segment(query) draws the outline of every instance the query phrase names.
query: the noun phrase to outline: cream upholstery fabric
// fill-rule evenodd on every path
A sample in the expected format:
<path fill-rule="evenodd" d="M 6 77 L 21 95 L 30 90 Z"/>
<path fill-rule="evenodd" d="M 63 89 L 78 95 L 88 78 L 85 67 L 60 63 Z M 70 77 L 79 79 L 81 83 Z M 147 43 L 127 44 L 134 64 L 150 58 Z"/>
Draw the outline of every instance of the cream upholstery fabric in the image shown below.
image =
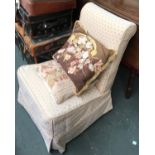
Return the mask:
<path fill-rule="evenodd" d="M 136 25 L 133 23 L 123 19 L 109 12 L 90 2 L 86 4 L 83 8 L 81 12 L 80 18 L 80 22 L 83 24 L 85 29 L 87 29 L 90 34 L 97 40 L 102 43 L 106 47 L 110 49 L 112 49 L 118 53 L 118 57 L 116 59 L 106 71 L 100 76 L 100 80 L 97 84 L 97 86 L 101 92 L 103 92 L 111 88 L 112 85 L 120 62 L 124 52 L 128 43 L 128 42 L 135 33 L 136 31 Z"/>
<path fill-rule="evenodd" d="M 50 151 L 50 146 L 54 149 L 58 150 L 63 153 L 65 149 L 65 144 L 69 141 L 74 137 L 79 134 L 95 121 L 95 120 L 101 116 L 105 113 L 112 109 L 112 104 L 111 99 L 110 92 L 108 92 L 103 95 L 94 87 L 89 90 L 79 97 L 75 96 L 72 97 L 63 103 L 61 104 L 56 104 L 47 88 L 32 68 L 36 66 L 34 65 L 25 67 L 24 65 L 18 69 L 18 78 L 20 89 L 19 87 L 18 99 L 19 103 L 23 106 L 30 115 L 33 120 L 39 129 L 43 137 L 47 147 L 48 151 Z M 27 74 L 30 70 L 29 75 Z"/>
<path fill-rule="evenodd" d="M 25 73 L 27 77 L 31 78 L 31 75 L 29 74 L 34 74 L 38 79 L 42 80 L 42 84 L 43 82 L 47 87 L 48 90 L 53 98 L 55 102 L 55 103 L 60 104 L 70 97 L 74 95 L 73 91 L 75 90 L 74 86 L 72 82 L 63 69 L 60 65 L 59 63 L 58 63 L 54 60 L 50 60 L 36 65 L 27 65 L 22 68 L 25 69 Z M 34 80 L 32 75 L 32 81 Z"/>
<path fill-rule="evenodd" d="M 48 151 L 52 148 L 60 151 L 61 153 L 65 151 L 65 144 L 71 140 L 82 132 L 101 116 L 113 108 L 112 107 L 111 93 L 110 89 L 117 71 L 118 66 L 124 51 L 129 40 L 136 30 L 136 26 L 132 23 L 122 19 L 104 10 L 92 3 L 87 3 L 82 10 L 80 20 L 92 36 L 109 48 L 111 48 L 118 52 L 118 56 L 116 61 L 107 69 L 105 73 L 101 76 L 97 86 L 99 90 L 94 86 L 90 89 L 78 97 L 74 96 L 70 98 L 61 104 L 55 104 L 55 103 L 47 88 L 39 78 L 33 70 L 33 66 L 29 66 L 25 67 L 19 67 L 18 72 L 19 90 L 18 99 L 19 103 L 24 107 L 31 117 L 42 135 L 47 147 Z"/>
<path fill-rule="evenodd" d="M 76 109 L 81 106 L 87 102 L 89 102 L 92 100 L 96 99 L 96 98 L 101 96 L 100 92 L 96 89 L 96 87 L 91 88 L 90 90 L 80 96 L 74 96 L 70 98 L 66 101 L 64 102 L 60 105 L 55 103 L 55 101 L 51 94 L 51 93 L 47 88 L 47 87 L 43 82 L 41 78 L 39 78 L 38 73 L 37 75 L 35 69 L 31 69 L 35 67 L 35 65 L 26 65 L 28 66 L 23 66 L 18 69 L 18 77 L 19 85 L 23 87 L 25 87 L 25 91 L 27 88 L 29 91 L 29 95 L 33 97 L 36 102 L 42 110 L 42 114 L 44 112 L 46 112 L 47 118 L 54 118 L 64 114 L 68 113 L 68 111 Z"/>

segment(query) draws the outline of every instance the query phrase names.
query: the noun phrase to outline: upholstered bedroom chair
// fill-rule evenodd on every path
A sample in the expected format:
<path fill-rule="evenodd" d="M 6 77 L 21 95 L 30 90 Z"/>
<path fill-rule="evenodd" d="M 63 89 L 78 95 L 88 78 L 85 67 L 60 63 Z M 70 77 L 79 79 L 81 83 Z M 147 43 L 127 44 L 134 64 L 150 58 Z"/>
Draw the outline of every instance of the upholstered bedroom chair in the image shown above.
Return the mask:
<path fill-rule="evenodd" d="M 61 104 L 56 104 L 53 99 L 52 95 L 47 87 L 37 74 L 35 67 L 40 64 L 21 66 L 18 70 L 18 78 L 19 84 L 18 101 L 25 109 L 27 111 L 39 130 L 44 140 L 49 152 L 52 149 L 57 150 L 61 153 L 64 153 L 66 144 L 81 133 L 100 117 L 109 111 L 113 109 L 112 103 L 111 92 L 111 88 L 119 66 L 121 59 L 129 41 L 136 31 L 136 25 L 133 23 L 119 17 L 107 11 L 91 2 L 89 2 L 82 8 L 79 20 L 88 31 L 88 33 L 105 46 L 110 49 L 112 49 L 117 52 L 117 57 L 103 73 L 98 77 L 96 85 L 95 85 L 81 95 L 79 96 L 73 96 L 69 98 Z"/>

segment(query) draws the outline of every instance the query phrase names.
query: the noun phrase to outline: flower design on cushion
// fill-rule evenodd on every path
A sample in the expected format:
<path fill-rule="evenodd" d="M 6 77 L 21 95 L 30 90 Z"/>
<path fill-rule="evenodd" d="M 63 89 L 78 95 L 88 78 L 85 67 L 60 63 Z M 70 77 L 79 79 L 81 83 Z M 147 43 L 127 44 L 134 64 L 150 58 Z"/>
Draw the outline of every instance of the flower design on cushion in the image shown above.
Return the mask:
<path fill-rule="evenodd" d="M 85 62 L 85 64 L 90 64 L 91 60 L 90 62 L 90 59 L 86 59 Z"/>
<path fill-rule="evenodd" d="M 94 65 L 94 68 L 96 72 L 101 70 L 102 68 L 103 63 L 102 60 L 97 61 Z"/>
<path fill-rule="evenodd" d="M 76 87 L 76 92 L 80 91 L 88 80 L 89 80 L 94 76 L 99 74 L 102 70 L 103 65 L 105 64 L 107 59 L 109 55 L 107 51 L 104 51 L 103 46 L 95 41 L 94 39 L 87 35 L 82 33 L 73 33 L 66 43 L 65 44 L 59 51 L 54 54 L 53 58 L 56 59 L 57 62 L 61 64 L 62 67 L 70 78 Z"/>
<path fill-rule="evenodd" d="M 81 56 L 82 54 L 82 57 L 84 60 L 88 58 L 89 56 L 89 55 L 88 51 L 82 51 Z"/>
<path fill-rule="evenodd" d="M 55 56 L 57 59 L 58 60 L 63 61 L 64 65 L 67 67 L 66 70 L 69 75 L 70 75 L 83 74 L 80 76 L 87 77 L 86 74 L 91 74 L 98 70 L 100 66 L 101 64 L 102 66 L 102 60 L 100 61 L 101 60 L 97 57 L 94 56 L 97 54 L 96 47 L 96 45 L 94 41 L 88 36 L 80 33 L 75 33 L 74 35 L 73 33 L 67 42 L 62 49 L 59 50 Z"/>
<path fill-rule="evenodd" d="M 75 54 L 76 52 L 76 50 L 74 46 L 70 46 L 66 49 L 68 53 L 70 53 Z"/>
<path fill-rule="evenodd" d="M 59 53 L 63 53 L 65 50 L 66 49 L 61 49 L 57 52 Z"/>
<path fill-rule="evenodd" d="M 93 64 L 89 64 L 88 66 L 89 70 L 93 72 L 94 70 L 94 65 Z"/>
<path fill-rule="evenodd" d="M 85 46 L 86 46 L 87 49 L 92 49 L 93 47 L 92 43 L 91 42 L 87 42 Z"/>
<path fill-rule="evenodd" d="M 73 60 L 72 62 L 71 60 L 70 66 L 74 66 L 78 64 L 79 63 L 78 60 Z"/>
<path fill-rule="evenodd" d="M 64 61 L 68 61 L 71 57 L 72 56 L 66 53 L 64 56 Z"/>
<path fill-rule="evenodd" d="M 38 71 L 40 76 L 43 77 L 50 87 L 52 87 L 57 83 L 60 81 L 64 80 L 69 79 L 66 73 L 62 70 L 61 66 L 55 62 L 53 61 L 48 61 L 50 62 L 43 63 L 39 65 L 38 64 L 37 71 Z"/>
<path fill-rule="evenodd" d="M 68 74 L 74 74 L 76 71 L 76 66 L 71 66 L 73 67 L 69 67 L 68 72 Z"/>
<path fill-rule="evenodd" d="M 86 45 L 87 41 L 87 38 L 83 36 L 79 37 L 77 41 L 78 45 Z"/>

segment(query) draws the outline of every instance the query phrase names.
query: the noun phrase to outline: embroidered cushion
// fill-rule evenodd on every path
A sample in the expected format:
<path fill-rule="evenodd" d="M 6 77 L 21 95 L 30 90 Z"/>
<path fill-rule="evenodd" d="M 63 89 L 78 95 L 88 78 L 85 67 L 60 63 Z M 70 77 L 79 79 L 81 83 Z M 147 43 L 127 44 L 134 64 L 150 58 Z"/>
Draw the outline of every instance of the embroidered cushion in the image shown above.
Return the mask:
<path fill-rule="evenodd" d="M 53 98 L 58 105 L 73 95 L 74 86 L 73 84 L 65 72 L 62 68 L 56 61 L 52 60 L 44 63 L 42 63 L 36 66 L 36 70 L 41 78 L 42 78 L 50 93 Z"/>
<path fill-rule="evenodd" d="M 53 57 L 62 67 L 72 81 L 75 87 L 74 94 L 79 95 L 84 91 L 89 88 L 89 87 L 95 80 L 99 75 L 109 64 L 115 57 L 115 53 L 113 50 L 109 50 L 107 49 L 101 44 L 87 33 L 82 26 L 81 26 L 79 21 L 77 21 L 74 26 L 73 33 L 61 49 L 56 52 L 53 56 Z"/>

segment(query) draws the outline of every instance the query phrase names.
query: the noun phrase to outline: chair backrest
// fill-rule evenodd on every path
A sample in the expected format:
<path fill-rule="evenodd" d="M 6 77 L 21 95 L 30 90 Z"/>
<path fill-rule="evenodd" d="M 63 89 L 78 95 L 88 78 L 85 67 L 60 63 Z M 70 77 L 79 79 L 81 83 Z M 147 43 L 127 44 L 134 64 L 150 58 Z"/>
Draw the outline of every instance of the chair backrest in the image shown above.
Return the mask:
<path fill-rule="evenodd" d="M 104 73 L 102 73 L 96 85 L 101 92 L 104 92 L 110 89 L 112 85 L 118 69 L 121 59 L 129 41 L 136 31 L 136 24 L 121 18 L 107 11 L 102 8 L 91 2 L 88 2 L 82 9 L 80 15 L 80 21 L 84 27 L 88 32 L 92 36 L 106 47 L 109 49 L 112 49 L 117 52 L 117 57 L 107 69 Z"/>

